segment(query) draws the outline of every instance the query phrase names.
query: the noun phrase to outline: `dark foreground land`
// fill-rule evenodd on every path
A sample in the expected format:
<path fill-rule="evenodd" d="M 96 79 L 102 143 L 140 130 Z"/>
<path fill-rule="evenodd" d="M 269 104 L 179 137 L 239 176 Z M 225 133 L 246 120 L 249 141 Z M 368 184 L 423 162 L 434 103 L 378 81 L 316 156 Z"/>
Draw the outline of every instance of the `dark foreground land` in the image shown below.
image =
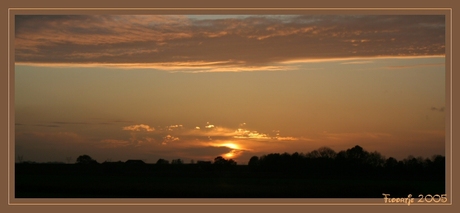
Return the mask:
<path fill-rule="evenodd" d="M 356 169 L 307 171 L 296 168 L 281 167 L 274 169 L 241 165 L 224 166 L 212 164 L 208 165 L 188 164 L 175 165 L 171 164 L 165 165 L 154 164 L 130 165 L 113 163 L 109 164 L 82 165 L 78 164 L 15 164 L 15 198 L 22 198 L 383 198 L 382 193 L 391 194 L 391 197 L 407 197 L 409 193 L 416 197 L 420 194 L 445 194 L 445 180 L 444 169 L 440 170 L 427 171 L 377 170 Z"/>

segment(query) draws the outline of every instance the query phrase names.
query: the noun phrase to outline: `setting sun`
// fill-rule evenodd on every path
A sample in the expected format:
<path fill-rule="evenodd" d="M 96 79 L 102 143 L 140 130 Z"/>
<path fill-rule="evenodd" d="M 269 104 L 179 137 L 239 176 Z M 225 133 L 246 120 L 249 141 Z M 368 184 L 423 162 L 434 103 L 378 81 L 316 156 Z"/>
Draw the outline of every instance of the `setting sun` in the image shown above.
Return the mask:
<path fill-rule="evenodd" d="M 235 145 L 237 144 L 231 143 L 224 143 L 226 144 L 222 144 L 221 146 L 230 147 L 228 148 L 235 149 L 239 149 L 239 146 Z"/>
<path fill-rule="evenodd" d="M 237 145 L 233 143 L 224 143 L 226 144 L 222 144 L 221 146 L 230 148 L 233 149 L 229 152 L 223 155 L 227 158 L 235 158 L 239 156 L 241 152 L 241 148 Z"/>

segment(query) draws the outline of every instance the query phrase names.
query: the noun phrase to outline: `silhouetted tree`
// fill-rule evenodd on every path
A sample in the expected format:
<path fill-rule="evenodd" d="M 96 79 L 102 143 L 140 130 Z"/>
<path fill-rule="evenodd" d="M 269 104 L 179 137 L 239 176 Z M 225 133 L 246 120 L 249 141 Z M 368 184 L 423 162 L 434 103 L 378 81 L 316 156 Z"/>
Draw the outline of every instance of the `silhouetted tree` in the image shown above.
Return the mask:
<path fill-rule="evenodd" d="M 180 159 L 173 159 L 171 163 L 172 164 L 183 164 L 183 161 Z"/>
<path fill-rule="evenodd" d="M 328 147 L 322 147 L 318 149 L 318 153 L 320 157 L 325 158 L 334 159 L 336 157 L 337 153 L 335 151 Z"/>
<path fill-rule="evenodd" d="M 161 158 L 157 160 L 159 161 L 156 162 L 156 164 L 169 164 L 169 161 Z"/>
<path fill-rule="evenodd" d="M 433 174 L 439 174 L 439 178 L 441 179 L 445 179 L 445 172 L 446 166 L 445 157 L 440 155 L 437 155 L 433 156 L 431 161 L 432 161 L 431 165 L 429 169 L 429 172 Z"/>
<path fill-rule="evenodd" d="M 396 168 L 397 164 L 398 166 L 398 162 L 395 158 L 391 157 L 389 158 L 385 161 L 384 167 L 385 165 L 385 168 L 392 169 Z"/>
<path fill-rule="evenodd" d="M 254 167 L 259 165 L 259 158 L 256 156 L 252 156 L 254 157 L 251 157 L 248 163 L 248 166 Z"/>
<path fill-rule="evenodd" d="M 298 167 L 301 167 L 302 166 L 304 161 L 304 157 L 303 155 L 298 153 L 299 152 L 296 152 L 291 155 L 291 164 L 298 169 Z"/>
<path fill-rule="evenodd" d="M 335 151 L 328 147 L 320 147 L 319 149 L 311 151 L 310 153 L 307 153 L 305 161 L 306 167 L 305 172 L 312 174 L 316 174 L 320 175 L 329 174 L 336 170 L 334 170 L 334 159 L 336 158 L 337 154 Z"/>
<path fill-rule="evenodd" d="M 346 152 L 347 156 L 347 158 L 357 160 L 359 162 L 363 162 L 368 157 L 369 153 L 362 148 L 361 146 L 357 145 L 356 146 L 352 148 L 347 150 Z"/>
<path fill-rule="evenodd" d="M 234 159 L 229 159 L 228 161 L 227 159 L 227 164 L 230 165 L 236 165 L 237 164 L 236 161 L 232 160 Z"/>
<path fill-rule="evenodd" d="M 436 155 L 432 157 L 432 164 L 437 167 L 442 168 L 444 169 L 445 167 L 445 157 L 440 155 Z"/>
<path fill-rule="evenodd" d="M 357 145 L 352 148 L 348 149 L 345 151 L 341 151 L 337 153 L 335 160 L 335 170 L 339 173 L 356 176 L 356 175 L 360 175 L 365 174 L 371 169 L 371 166 L 367 163 L 369 152 L 365 151 L 361 146 Z"/>
<path fill-rule="evenodd" d="M 321 156 L 318 150 L 314 150 L 310 152 L 307 154 L 308 159 L 309 158 L 319 158 Z"/>
<path fill-rule="evenodd" d="M 76 163 L 81 164 L 97 164 L 98 162 L 90 157 L 89 155 L 82 155 L 80 156 L 76 159 Z"/>
<path fill-rule="evenodd" d="M 340 151 L 336 154 L 336 160 L 343 160 L 347 158 L 347 154 L 346 151 L 342 151 L 344 150 Z"/>
<path fill-rule="evenodd" d="M 385 162 L 385 157 L 382 156 L 379 152 L 375 151 L 373 152 L 372 152 L 367 156 L 366 163 L 371 166 L 374 167 L 379 167 L 379 168 L 384 166 Z"/>
<path fill-rule="evenodd" d="M 262 169 L 269 171 L 281 171 L 283 167 L 283 163 L 281 159 L 282 159 L 280 154 L 278 153 L 269 153 L 271 154 L 261 156 L 259 160 L 259 163 Z"/>
<path fill-rule="evenodd" d="M 221 165 L 225 165 L 227 162 L 227 160 L 221 156 L 219 156 L 214 159 L 214 164 Z"/>
<path fill-rule="evenodd" d="M 214 164 L 217 165 L 236 165 L 236 162 L 232 159 L 226 160 L 228 159 L 226 159 L 221 156 L 219 156 L 214 159 Z"/>
<path fill-rule="evenodd" d="M 414 175 L 417 175 L 423 172 L 423 167 L 424 169 L 423 162 L 423 158 L 419 157 L 420 158 L 417 158 L 411 155 L 410 154 L 407 158 L 403 159 L 404 164 L 406 171 Z"/>

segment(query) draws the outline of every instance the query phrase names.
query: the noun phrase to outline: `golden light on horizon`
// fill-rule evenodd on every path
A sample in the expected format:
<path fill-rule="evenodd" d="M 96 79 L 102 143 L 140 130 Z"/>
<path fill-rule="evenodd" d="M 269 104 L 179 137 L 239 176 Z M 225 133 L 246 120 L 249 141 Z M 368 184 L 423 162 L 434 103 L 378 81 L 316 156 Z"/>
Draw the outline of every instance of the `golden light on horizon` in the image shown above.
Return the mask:
<path fill-rule="evenodd" d="M 225 159 L 226 158 L 235 160 L 236 159 L 242 154 L 242 150 L 235 149 L 233 150 L 232 150 L 229 152 L 225 154 L 224 155 Z"/>
<path fill-rule="evenodd" d="M 224 154 L 222 155 L 226 158 L 237 158 L 241 153 L 241 147 L 238 145 L 232 142 L 228 142 L 221 145 L 220 146 L 231 148 L 230 152 Z"/>
<path fill-rule="evenodd" d="M 221 146 L 230 147 L 228 148 L 235 149 L 239 149 L 239 146 L 233 143 L 226 143 L 221 145 Z"/>

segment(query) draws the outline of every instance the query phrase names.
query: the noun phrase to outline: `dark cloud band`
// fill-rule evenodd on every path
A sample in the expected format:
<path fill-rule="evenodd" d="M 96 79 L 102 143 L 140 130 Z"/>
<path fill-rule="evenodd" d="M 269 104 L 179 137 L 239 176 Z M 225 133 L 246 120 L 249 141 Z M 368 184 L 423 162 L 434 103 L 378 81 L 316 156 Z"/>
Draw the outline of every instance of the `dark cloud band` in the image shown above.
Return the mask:
<path fill-rule="evenodd" d="M 266 66 L 274 63 L 294 60 L 360 57 L 445 55 L 445 17 L 441 15 L 373 15 L 360 16 L 350 15 L 333 15 L 321 16 L 317 15 L 281 16 L 249 16 L 244 18 L 194 19 L 189 16 L 174 16 L 80 15 L 59 16 L 47 15 L 16 15 L 15 20 L 15 60 L 20 63 L 35 63 L 122 64 L 152 64 L 166 68 L 170 66 L 199 67 L 239 67 Z"/>

